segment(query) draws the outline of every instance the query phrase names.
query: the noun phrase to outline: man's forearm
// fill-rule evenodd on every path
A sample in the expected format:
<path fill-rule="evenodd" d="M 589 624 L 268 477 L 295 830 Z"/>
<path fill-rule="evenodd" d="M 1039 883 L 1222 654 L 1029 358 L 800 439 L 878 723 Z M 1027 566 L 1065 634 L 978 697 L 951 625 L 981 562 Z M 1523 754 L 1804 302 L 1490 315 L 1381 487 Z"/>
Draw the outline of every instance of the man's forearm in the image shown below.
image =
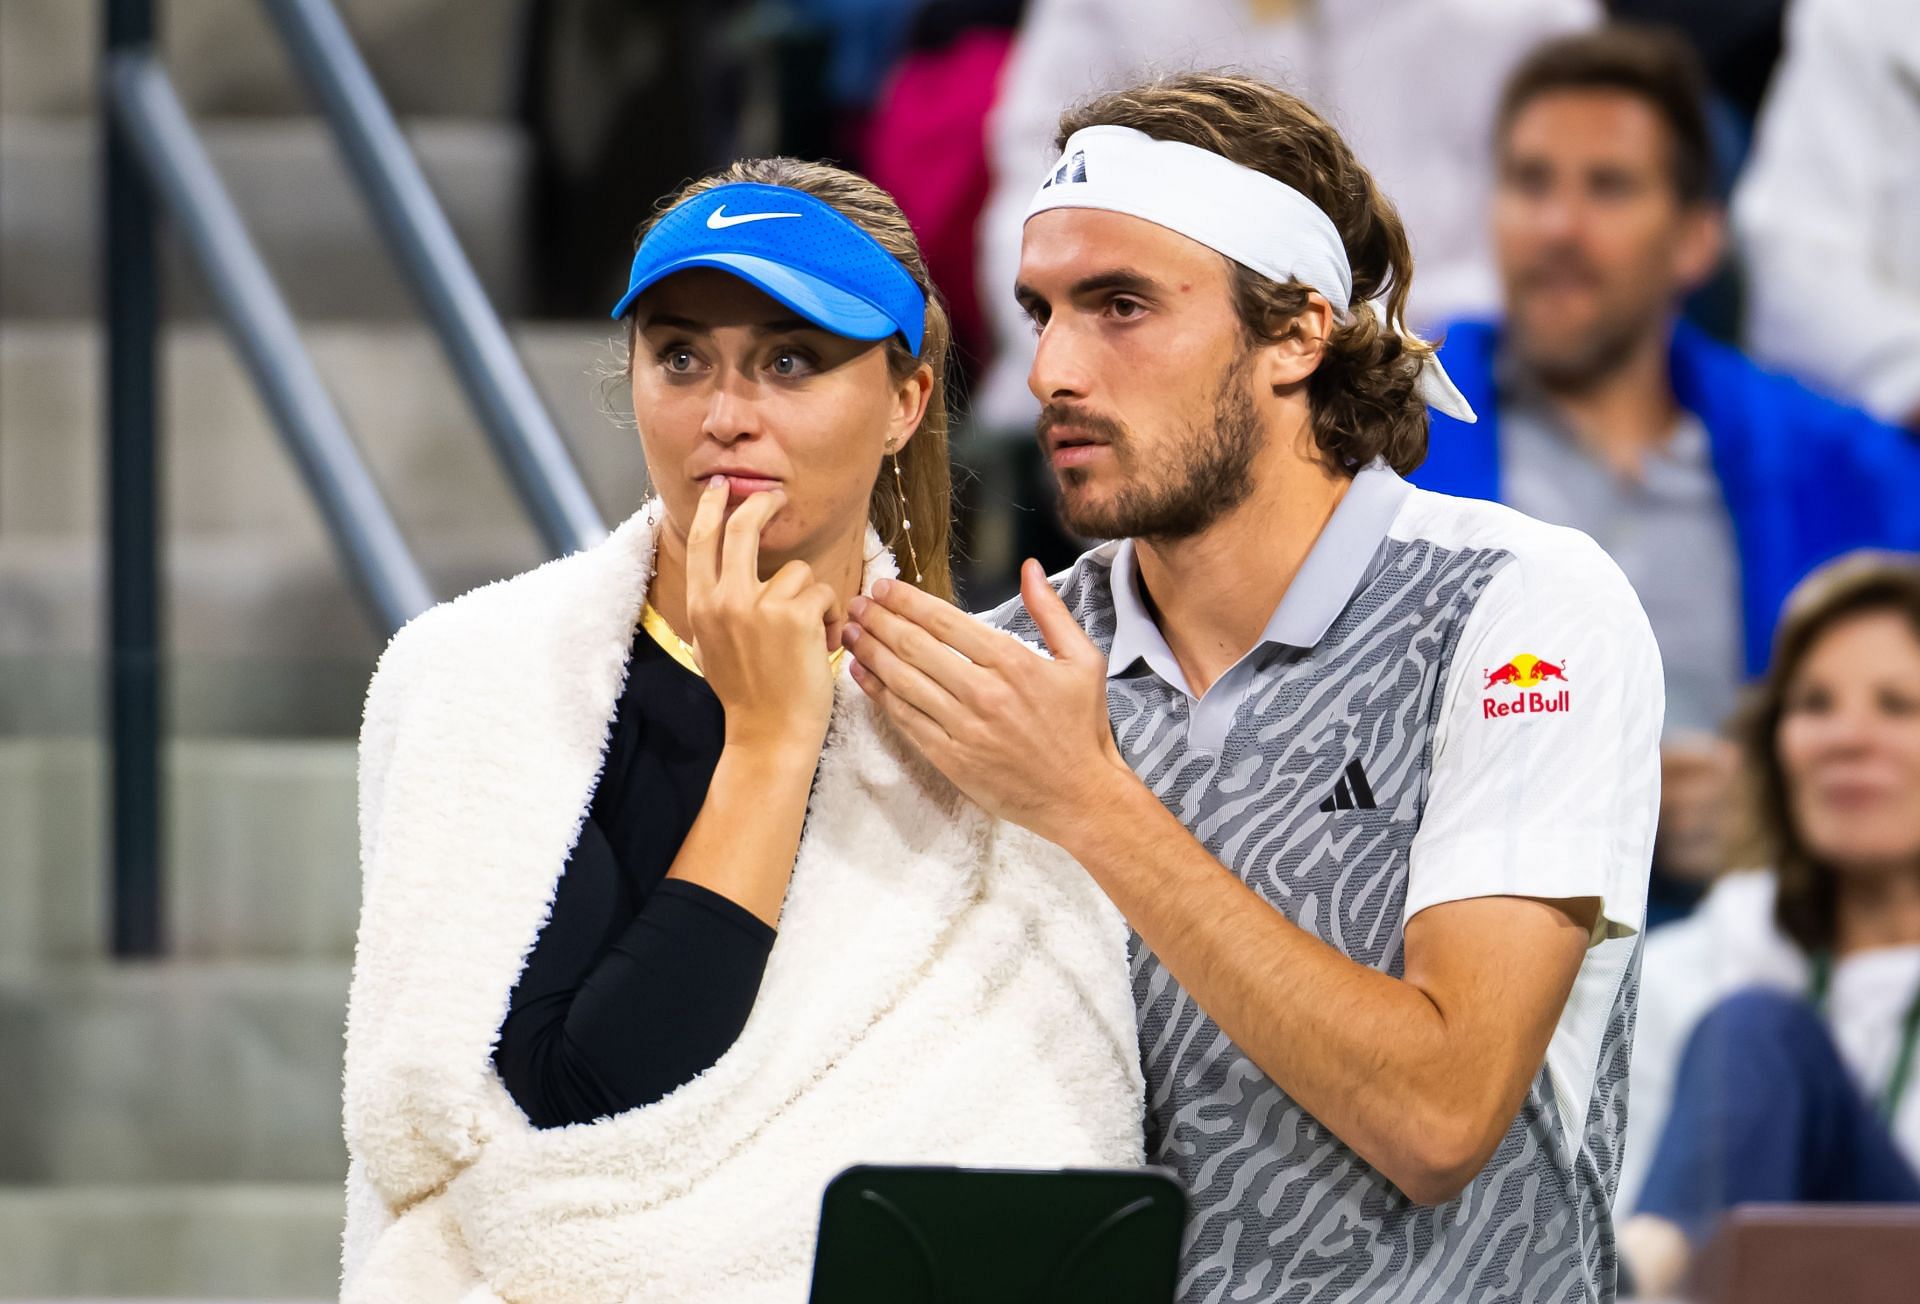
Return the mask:
<path fill-rule="evenodd" d="M 1194 1000 L 1259 1067 L 1315 1118 L 1413 1198 L 1428 1203 L 1450 1198 L 1482 1165 L 1517 1110 L 1529 1073 L 1514 1092 L 1507 1074 L 1449 1022 L 1450 1012 L 1421 988 L 1354 961 L 1290 921 L 1229 872 L 1130 771 L 1111 786 L 1112 800 L 1084 821 L 1058 835 Z"/>

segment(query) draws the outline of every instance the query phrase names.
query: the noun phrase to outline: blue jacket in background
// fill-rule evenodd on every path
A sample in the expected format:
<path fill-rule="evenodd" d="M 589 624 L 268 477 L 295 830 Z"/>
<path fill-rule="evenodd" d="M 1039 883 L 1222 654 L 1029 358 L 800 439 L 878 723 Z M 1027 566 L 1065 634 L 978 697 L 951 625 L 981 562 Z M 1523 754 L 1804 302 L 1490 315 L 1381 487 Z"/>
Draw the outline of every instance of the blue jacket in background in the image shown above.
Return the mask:
<path fill-rule="evenodd" d="M 1920 551 L 1920 440 L 1760 367 L 1683 321 L 1676 328 L 1669 362 L 1677 401 L 1703 423 L 1732 524 L 1740 568 L 1745 661 L 1748 673 L 1757 676 L 1767 667 L 1775 621 L 1791 588 L 1816 565 L 1861 546 Z M 1499 418 L 1493 375 L 1499 328 L 1487 322 L 1456 323 L 1447 333 L 1439 357 L 1480 420 L 1470 425 L 1433 411 L 1428 457 L 1409 479 L 1437 492 L 1494 500 L 1502 499 Z"/>

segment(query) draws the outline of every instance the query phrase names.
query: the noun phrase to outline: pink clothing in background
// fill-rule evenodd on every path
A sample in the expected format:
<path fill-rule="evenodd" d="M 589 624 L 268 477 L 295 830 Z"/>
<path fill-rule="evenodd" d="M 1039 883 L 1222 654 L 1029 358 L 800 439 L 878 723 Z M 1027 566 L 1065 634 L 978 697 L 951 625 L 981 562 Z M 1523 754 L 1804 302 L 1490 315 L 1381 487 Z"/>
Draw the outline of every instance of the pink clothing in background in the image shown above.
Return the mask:
<path fill-rule="evenodd" d="M 869 178 L 893 194 L 915 230 L 933 279 L 946 298 L 961 352 L 955 361 L 971 373 L 988 349 L 988 335 L 978 296 L 976 270 L 976 225 L 990 187 L 984 126 L 1014 39 L 1011 31 L 985 28 L 966 33 L 939 51 L 909 53 L 889 80 L 873 115 L 865 153 Z"/>

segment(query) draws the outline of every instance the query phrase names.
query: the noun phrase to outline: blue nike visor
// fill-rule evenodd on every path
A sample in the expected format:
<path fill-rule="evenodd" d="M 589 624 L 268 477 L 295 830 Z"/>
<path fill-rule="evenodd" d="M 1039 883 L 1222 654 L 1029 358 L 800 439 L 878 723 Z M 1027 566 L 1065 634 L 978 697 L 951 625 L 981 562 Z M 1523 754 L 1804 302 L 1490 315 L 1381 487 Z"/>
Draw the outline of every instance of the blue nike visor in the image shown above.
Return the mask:
<path fill-rule="evenodd" d="M 700 193 L 669 210 L 645 236 L 633 259 L 628 288 L 610 315 L 623 319 L 643 291 L 673 273 L 699 267 L 715 268 L 738 277 L 827 331 L 856 340 L 883 340 L 900 333 L 914 356 L 920 356 L 927 298 L 905 266 L 838 210 L 813 196 L 793 188 L 751 183 L 728 183 Z"/>

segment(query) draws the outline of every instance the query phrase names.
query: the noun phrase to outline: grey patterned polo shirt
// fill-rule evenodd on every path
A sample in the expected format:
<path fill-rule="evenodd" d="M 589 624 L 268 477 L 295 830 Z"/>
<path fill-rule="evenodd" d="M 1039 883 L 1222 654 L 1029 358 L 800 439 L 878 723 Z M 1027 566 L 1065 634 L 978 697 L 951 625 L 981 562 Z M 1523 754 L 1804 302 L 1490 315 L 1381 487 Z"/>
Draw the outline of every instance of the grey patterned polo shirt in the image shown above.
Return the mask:
<path fill-rule="evenodd" d="M 1193 695 L 1140 597 L 1130 544 L 1105 544 L 1054 579 L 1068 606 L 1109 657 L 1109 712 L 1128 762 L 1214 856 L 1289 919 L 1361 963 L 1401 976 L 1404 921 L 1428 906 L 1485 895 L 1600 898 L 1602 915 L 1543 1067 L 1494 1157 L 1457 1199 L 1438 1207 L 1416 1205 L 1291 1099 L 1229 1040 L 1136 936 L 1132 973 L 1147 1086 L 1148 1156 L 1182 1177 L 1193 1199 L 1181 1277 L 1180 1303 L 1444 1300 L 1590 1301 L 1614 1297 L 1615 1255 L 1609 1206 L 1619 1171 L 1641 926 L 1657 796 L 1662 677 L 1648 623 L 1622 574 L 1586 536 L 1489 504 L 1416 490 L 1378 463 L 1359 472 L 1254 649 L 1202 695 Z M 1038 632 L 1017 598 L 987 620 L 1037 642 Z"/>

